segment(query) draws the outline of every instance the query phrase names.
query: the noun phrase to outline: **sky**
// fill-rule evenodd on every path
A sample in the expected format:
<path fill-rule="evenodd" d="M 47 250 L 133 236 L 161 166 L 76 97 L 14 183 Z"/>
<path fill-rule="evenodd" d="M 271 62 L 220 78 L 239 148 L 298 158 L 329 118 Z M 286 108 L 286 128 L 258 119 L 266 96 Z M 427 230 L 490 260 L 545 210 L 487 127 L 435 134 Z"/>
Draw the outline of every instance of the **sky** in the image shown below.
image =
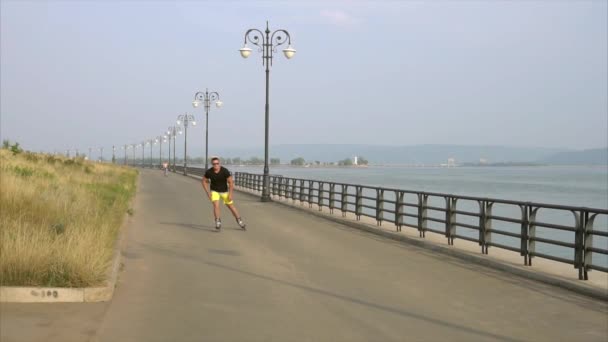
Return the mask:
<path fill-rule="evenodd" d="M 271 30 L 287 29 L 297 52 L 291 61 L 277 53 L 270 74 L 270 144 L 353 144 L 398 145 L 442 144 L 525 146 L 578 149 L 608 146 L 608 10 L 606 1 L 283 1 L 48 1 L 0 1 L 0 135 L 33 150 L 60 151 L 137 143 L 161 135 L 181 113 L 194 114 L 199 124 L 188 131 L 188 147 L 198 156 L 204 147 L 204 111 L 190 105 L 196 90 L 218 91 L 225 106 L 212 109 L 209 118 L 210 152 L 215 148 L 264 146 L 264 122 L 265 78 L 261 54 L 255 50 L 247 60 L 239 57 L 246 29 L 264 29 L 268 19 Z"/>

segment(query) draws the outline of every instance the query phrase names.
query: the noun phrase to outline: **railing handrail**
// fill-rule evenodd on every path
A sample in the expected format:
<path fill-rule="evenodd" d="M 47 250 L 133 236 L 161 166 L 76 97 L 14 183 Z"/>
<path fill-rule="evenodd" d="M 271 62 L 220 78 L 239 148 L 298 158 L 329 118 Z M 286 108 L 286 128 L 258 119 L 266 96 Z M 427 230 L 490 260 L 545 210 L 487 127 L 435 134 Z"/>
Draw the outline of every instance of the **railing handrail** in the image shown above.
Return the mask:
<path fill-rule="evenodd" d="M 535 206 L 551 209 L 555 209 L 579 211 L 586 211 L 601 214 L 608 214 L 608 209 L 561 205 L 560 204 L 544 203 L 503 199 L 488 197 L 481 197 L 446 193 L 442 193 L 393 188 L 378 186 L 365 185 L 332 181 L 308 179 L 309 178 L 300 178 L 281 176 L 276 176 L 270 175 L 270 177 L 277 177 L 301 181 L 329 183 L 337 185 L 353 187 L 362 187 L 370 189 L 408 193 L 442 197 L 450 197 L 467 200 L 483 201 L 506 204 Z M 260 175 L 255 173 L 243 172 L 235 172 L 235 174 L 243 174 Z"/>
<path fill-rule="evenodd" d="M 593 269 L 608 273 L 608 267 L 592 264 L 592 255 L 596 253 L 608 255 L 608 250 L 593 246 L 593 236 L 608 237 L 608 231 L 593 229 L 595 218 L 599 215 L 608 215 L 607 209 L 563 205 L 459 195 L 444 193 L 417 191 L 311 179 L 279 176 L 270 176 L 269 184 L 271 195 L 308 203 L 311 209 L 313 204 L 318 205 L 318 211 L 327 206 L 332 214 L 334 209 L 339 209 L 344 217 L 348 211 L 354 214 L 359 221 L 361 216 L 375 218 L 378 226 L 389 219 L 384 218 L 384 213 L 394 215 L 394 223 L 399 233 L 406 217 L 418 218 L 418 225 L 409 225 L 418 229 L 422 238 L 427 231 L 444 235 L 448 238 L 448 244 L 453 245 L 455 239 L 462 239 L 479 243 L 483 254 L 487 254 L 490 246 L 518 252 L 523 256 L 525 265 L 531 266 L 533 257 L 540 257 L 574 265 L 579 271 L 579 279 L 588 279 L 587 272 Z M 572 213 L 574 217 L 574 225 L 570 226 L 545 222 L 535 219 L 540 209 L 549 209 Z M 236 185 L 249 189 L 261 191 L 263 175 L 244 172 L 234 172 Z M 536 252 L 536 242 L 550 245 L 573 249 L 574 255 L 572 259 Z M 554 238 L 542 238 L 537 236 L 536 227 L 575 233 L 574 241 L 555 240 Z M 491 214 L 493 204 L 502 204 L 519 207 L 522 216 L 516 218 Z M 520 239 L 520 247 L 509 246 L 492 241 L 492 234 Z M 492 221 L 521 225 L 521 231 L 517 233 L 492 228 Z M 473 201 L 479 204 L 479 212 L 458 210 L 458 200 Z M 465 228 L 478 231 L 478 238 L 457 234 L 457 227 Z M 478 218 L 480 222 L 476 225 L 458 221 L 458 215 Z M 429 205 L 428 198 L 442 197 L 445 201 L 445 207 Z M 429 222 L 441 223 L 445 224 L 445 230 L 429 227 Z M 416 203 L 406 202 L 406 194 L 416 195 L 417 199 Z M 429 215 L 428 211 L 435 211 L 445 214 L 445 219 Z M 418 209 L 417 214 L 407 213 L 404 209 L 413 207 Z M 385 199 L 385 192 L 394 193 L 395 200 Z M 375 195 L 364 195 L 363 190 L 373 190 Z M 384 208 L 385 203 L 395 205 L 393 210 Z M 356 193 L 348 192 L 349 188 L 354 189 Z M 342 190 L 335 190 L 338 185 Z"/>

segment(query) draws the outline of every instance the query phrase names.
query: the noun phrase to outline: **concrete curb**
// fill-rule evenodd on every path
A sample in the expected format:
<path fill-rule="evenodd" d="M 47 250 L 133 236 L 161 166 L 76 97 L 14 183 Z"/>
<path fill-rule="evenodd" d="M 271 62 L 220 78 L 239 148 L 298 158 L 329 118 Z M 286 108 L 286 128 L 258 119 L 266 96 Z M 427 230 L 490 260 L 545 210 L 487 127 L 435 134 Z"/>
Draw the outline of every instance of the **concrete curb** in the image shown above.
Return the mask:
<path fill-rule="evenodd" d="M 608 289 L 603 289 L 595 287 L 543 273 L 532 270 L 520 268 L 510 264 L 455 248 L 441 245 L 427 240 L 417 239 L 404 235 L 379 229 L 374 225 L 353 221 L 332 215 L 328 213 L 317 211 L 280 201 L 273 200 L 272 202 L 282 206 L 314 215 L 342 225 L 401 242 L 450 256 L 492 269 L 506 272 L 511 274 L 568 290 L 583 295 L 604 301 L 608 301 Z M 239 192 L 247 195 L 256 196 L 255 194 L 246 190 L 234 188 Z"/>
<path fill-rule="evenodd" d="M 49 287 L 22 287 L 4 286 L 0 287 L 0 303 L 56 303 L 79 302 L 104 302 L 112 299 L 118 278 L 121 262 L 121 250 L 127 235 L 126 233 L 129 220 L 129 214 L 125 214 L 114 249 L 112 263 L 106 283 L 106 286 L 98 287 L 73 288 Z M 132 209 L 136 194 L 130 202 L 128 207 Z"/>

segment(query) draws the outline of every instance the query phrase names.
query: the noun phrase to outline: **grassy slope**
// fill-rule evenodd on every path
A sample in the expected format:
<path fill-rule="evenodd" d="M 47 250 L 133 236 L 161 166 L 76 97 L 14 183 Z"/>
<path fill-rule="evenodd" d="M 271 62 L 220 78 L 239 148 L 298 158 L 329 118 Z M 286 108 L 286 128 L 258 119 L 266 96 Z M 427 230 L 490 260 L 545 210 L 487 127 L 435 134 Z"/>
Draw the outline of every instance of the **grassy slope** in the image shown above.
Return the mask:
<path fill-rule="evenodd" d="M 113 165 L 88 162 L 81 159 L 69 159 L 27 152 L 15 155 L 7 150 L 0 150 L 0 284 L 6 286 L 37 286 L 82 287 L 102 284 L 110 262 L 115 241 L 130 200 L 135 192 L 137 174 L 135 170 Z"/>

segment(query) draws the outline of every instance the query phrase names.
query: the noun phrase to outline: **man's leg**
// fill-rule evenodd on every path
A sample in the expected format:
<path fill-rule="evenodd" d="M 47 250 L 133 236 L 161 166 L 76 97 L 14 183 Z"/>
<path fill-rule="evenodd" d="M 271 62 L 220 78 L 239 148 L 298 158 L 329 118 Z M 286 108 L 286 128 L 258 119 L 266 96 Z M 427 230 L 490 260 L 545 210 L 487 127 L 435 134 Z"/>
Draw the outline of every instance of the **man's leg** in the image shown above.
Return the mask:
<path fill-rule="evenodd" d="M 238 219 L 240 218 L 240 216 L 234 204 L 226 204 L 226 205 L 232 213 L 235 218 Z"/>
<path fill-rule="evenodd" d="M 241 228 L 246 229 L 246 225 L 243 221 L 238 212 L 234 204 L 226 204 L 226 205 L 232 213 L 236 220 L 238 224 Z"/>
<path fill-rule="evenodd" d="M 212 191 L 211 194 L 213 206 L 213 210 L 215 222 L 215 227 L 217 230 L 221 229 L 220 210 L 220 206 L 219 208 L 220 202 L 219 203 L 220 197 L 220 195 L 216 192 Z"/>
<path fill-rule="evenodd" d="M 213 202 L 213 206 L 214 216 L 215 220 L 219 220 L 220 218 L 220 208 L 219 201 L 215 201 Z"/>

